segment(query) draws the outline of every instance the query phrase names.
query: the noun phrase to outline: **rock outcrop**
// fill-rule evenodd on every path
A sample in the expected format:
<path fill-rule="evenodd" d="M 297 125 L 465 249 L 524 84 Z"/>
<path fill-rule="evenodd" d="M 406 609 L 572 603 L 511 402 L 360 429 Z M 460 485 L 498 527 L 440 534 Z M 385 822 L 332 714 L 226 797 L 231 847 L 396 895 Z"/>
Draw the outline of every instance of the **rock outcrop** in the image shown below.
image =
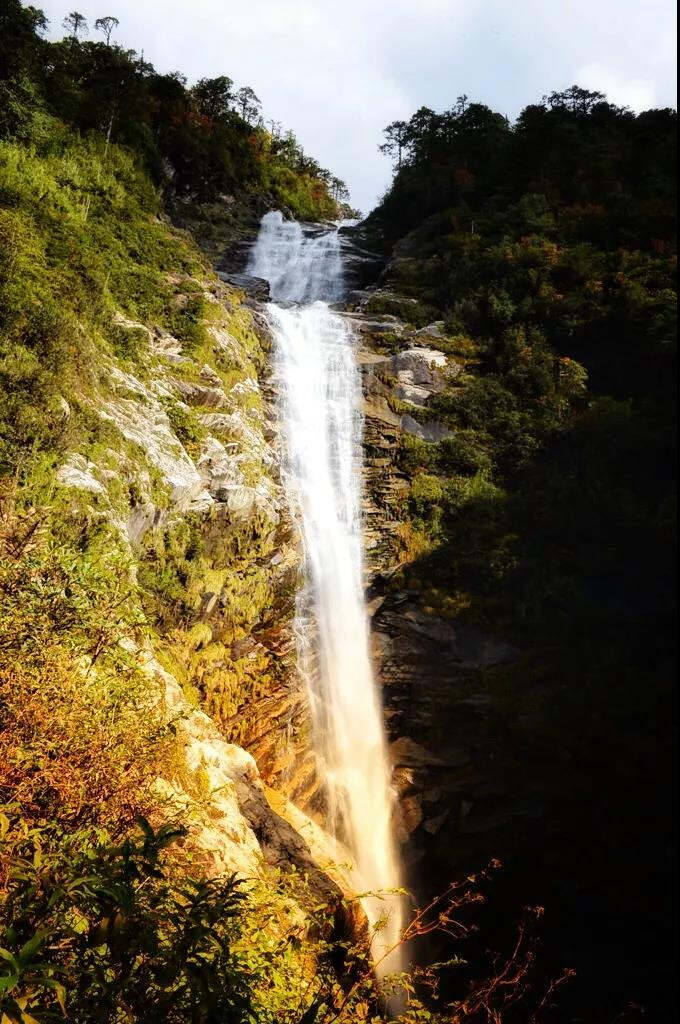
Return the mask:
<path fill-rule="evenodd" d="M 522 764 L 523 743 L 536 723 L 536 709 L 549 699 L 545 688 L 528 686 L 512 700 L 489 686 L 489 671 L 514 664 L 520 653 L 504 641 L 424 607 L 420 591 L 401 591 L 391 581 L 400 568 L 413 557 L 408 548 L 409 500 L 414 475 L 405 469 L 402 457 L 406 438 L 435 443 L 453 435 L 428 409 L 435 396 L 465 388 L 465 359 L 453 354 L 442 320 L 417 328 L 408 323 L 409 312 L 416 309 L 415 301 L 384 288 L 351 292 L 349 318 L 356 329 L 364 393 L 365 498 L 364 511 L 368 605 L 371 618 L 374 667 L 383 692 L 395 790 L 399 795 L 396 824 L 409 877 L 416 890 L 432 895 L 432 879 L 443 885 L 450 874 L 479 868 L 501 835 L 506 849 L 508 835 L 533 828 L 547 807 L 544 780 L 531 780 Z"/>
<path fill-rule="evenodd" d="M 117 314 L 116 323 L 123 329 L 142 333 L 150 351 L 143 373 L 111 361 L 99 394 L 91 399 L 92 413 L 107 425 L 108 447 L 90 455 L 72 452 L 58 470 L 56 480 L 74 504 L 92 506 L 92 513 L 113 525 L 151 596 L 150 615 L 159 615 L 167 625 L 159 637 L 165 664 L 170 656 L 187 693 L 202 704 L 203 723 L 223 744 L 212 768 L 218 772 L 220 759 L 259 769 L 267 783 L 305 809 L 318 803 L 319 783 L 309 741 L 305 692 L 296 671 L 292 624 L 299 555 L 280 479 L 280 462 L 268 357 L 270 337 L 264 317 L 241 304 L 240 291 L 223 283 L 197 282 L 211 310 L 204 342 L 196 353 L 172 336 Z M 183 581 L 182 612 L 174 611 L 164 591 L 165 575 L 180 572 Z M 264 807 L 261 785 L 256 799 L 251 793 L 248 805 L 253 813 Z"/>
<path fill-rule="evenodd" d="M 208 715 L 188 703 L 177 680 L 161 666 L 151 651 L 139 651 L 137 656 L 144 672 L 161 685 L 167 706 L 179 731 L 186 759 L 186 773 L 171 779 L 158 777 L 156 789 L 165 807 L 186 823 L 188 834 L 182 843 L 191 849 L 193 859 L 207 877 L 235 872 L 245 879 L 261 878 L 268 867 L 289 870 L 293 868 L 303 874 L 318 897 L 333 902 L 350 892 L 351 880 L 345 868 L 347 852 L 287 799 L 264 785 L 253 756 L 242 748 L 227 741 Z"/>
<path fill-rule="evenodd" d="M 218 275 L 221 280 L 244 292 L 249 298 L 262 302 L 269 302 L 270 292 L 269 282 L 265 279 L 242 273 L 231 273 L 224 271 L 218 271 Z"/>

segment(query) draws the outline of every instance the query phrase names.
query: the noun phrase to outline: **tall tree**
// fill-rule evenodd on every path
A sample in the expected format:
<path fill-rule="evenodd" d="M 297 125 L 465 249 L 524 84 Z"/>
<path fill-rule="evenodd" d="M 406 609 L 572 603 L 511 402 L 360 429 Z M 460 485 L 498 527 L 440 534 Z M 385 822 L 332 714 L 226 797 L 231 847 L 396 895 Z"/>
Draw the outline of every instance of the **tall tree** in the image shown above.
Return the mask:
<path fill-rule="evenodd" d="M 79 12 L 73 11 L 66 15 L 61 25 L 70 33 L 70 37 L 74 42 L 78 40 L 79 33 L 86 34 L 88 30 L 87 19 Z"/>
<path fill-rule="evenodd" d="M 405 121 L 397 120 L 388 125 L 384 130 L 386 141 L 378 147 L 381 152 L 396 160 L 397 171 L 401 171 L 402 161 L 402 155 L 407 139 L 407 131 L 408 127 Z"/>
<path fill-rule="evenodd" d="M 96 19 L 94 24 L 95 30 L 100 32 L 105 35 L 107 47 L 110 44 L 110 38 L 113 30 L 119 26 L 119 20 L 113 16 L 107 16 Z"/>
<path fill-rule="evenodd" d="M 42 11 L 32 7 L 24 7 L 16 0 L 4 0 L 0 6 L 0 138 L 30 130 L 33 114 L 39 103 L 35 82 L 40 76 L 45 44 L 40 36 L 47 26 L 47 20 Z"/>
<path fill-rule="evenodd" d="M 235 97 L 237 106 L 240 108 L 241 115 L 246 122 L 250 123 L 257 115 L 261 106 L 261 102 L 252 88 L 248 86 L 244 86 L 239 89 Z"/>
<path fill-rule="evenodd" d="M 30 67 L 39 62 L 42 50 L 40 36 L 47 29 L 48 21 L 43 12 L 33 6 L 22 6 L 18 0 L 4 0 L 0 12 L 0 80 L 8 80 L 21 71 L 26 71 Z"/>
<path fill-rule="evenodd" d="M 301 153 L 301 149 L 293 132 L 289 130 L 283 136 L 279 135 L 273 138 L 273 150 L 277 156 L 284 164 L 290 168 L 295 168 Z"/>
<path fill-rule="evenodd" d="M 605 94 L 598 91 L 591 91 L 575 85 L 561 92 L 555 91 L 543 98 L 543 104 L 548 106 L 552 109 L 566 109 L 584 116 L 590 114 L 594 106 L 606 101 Z"/>
<path fill-rule="evenodd" d="M 201 113 L 216 120 L 228 113 L 234 100 L 233 87 L 233 80 L 227 76 L 224 75 L 209 79 L 202 79 L 198 81 L 191 91 L 198 104 Z"/>

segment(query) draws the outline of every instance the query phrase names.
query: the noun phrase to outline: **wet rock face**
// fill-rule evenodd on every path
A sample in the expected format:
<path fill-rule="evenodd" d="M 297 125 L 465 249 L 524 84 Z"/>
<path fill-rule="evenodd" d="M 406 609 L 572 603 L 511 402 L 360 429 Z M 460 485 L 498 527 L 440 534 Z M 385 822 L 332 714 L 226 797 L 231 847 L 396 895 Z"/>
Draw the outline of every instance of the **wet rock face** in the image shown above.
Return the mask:
<path fill-rule="evenodd" d="M 227 272 L 219 271 L 218 274 L 221 280 L 245 292 L 248 297 L 259 302 L 268 302 L 270 298 L 270 286 L 268 280 L 243 273 Z"/>
<path fill-rule="evenodd" d="M 458 873 L 481 868 L 499 847 L 506 851 L 518 835 L 527 835 L 547 810 L 550 787 L 526 773 L 526 745 L 539 730 L 545 694 L 527 690 L 515 702 L 489 684 L 492 672 L 502 666 L 512 666 L 521 655 L 511 644 L 454 620 L 423 611 L 416 592 L 395 592 L 389 581 L 401 557 L 411 479 L 401 467 L 400 453 L 405 434 L 435 443 L 451 433 L 427 409 L 435 395 L 463 387 L 464 362 L 438 347 L 450 348 L 442 321 L 416 329 L 406 322 L 407 312 L 416 302 L 384 290 L 368 289 L 352 294 L 354 309 L 347 314 L 357 331 L 364 392 L 365 434 L 364 527 L 369 608 L 372 626 L 373 662 L 383 694 L 395 788 L 398 793 L 397 829 L 410 882 L 423 896 L 432 894 Z M 403 313 L 371 312 L 376 297 Z"/>
<path fill-rule="evenodd" d="M 406 348 L 392 356 L 381 357 L 375 354 L 360 354 L 363 374 L 364 414 L 368 418 L 399 429 L 403 432 L 427 441 L 437 442 L 448 436 L 451 432 L 429 414 L 427 408 L 428 400 L 446 387 L 448 381 L 458 374 L 458 366 L 440 351 L 422 347 Z"/>
<path fill-rule="evenodd" d="M 547 694 L 528 688 L 512 701 L 507 694 L 489 687 L 488 669 L 516 662 L 520 652 L 503 641 L 452 620 L 424 613 L 417 605 L 416 595 L 396 592 L 375 603 L 372 623 L 374 659 L 385 702 L 394 782 L 399 794 L 398 831 L 409 875 L 422 887 L 421 873 L 425 863 L 431 879 L 483 866 L 494 851 L 507 850 L 509 837 L 531 830 L 547 811 L 550 798 L 550 784 L 543 778 L 532 778 L 525 763 Z"/>
<path fill-rule="evenodd" d="M 415 868 L 444 830 L 496 820 L 493 816 L 512 817 L 512 809 L 497 810 L 506 797 L 489 793 L 486 760 L 493 759 L 497 741 L 488 725 L 505 712 L 477 679 L 486 669 L 517 656 L 508 646 L 482 634 L 420 611 L 414 596 L 383 593 L 379 580 L 369 592 L 369 606 L 373 615 L 374 662 L 384 691 L 396 785 L 400 795 L 400 831 L 408 861 Z M 367 586 L 391 573 L 398 559 L 410 480 L 399 467 L 399 451 L 405 433 L 429 441 L 439 441 L 450 432 L 428 410 L 428 403 L 445 389 L 457 385 L 464 364 L 437 346 L 447 341 L 442 321 L 415 328 L 397 314 L 368 312 L 377 290 L 355 288 L 351 296 L 352 311 L 347 314 L 356 332 L 364 395 L 364 487 L 363 510 Z M 313 815 L 324 806 L 310 743 L 306 697 L 296 677 L 290 594 L 270 617 L 232 647 L 230 654 L 242 663 L 265 656 L 271 680 L 222 725 L 227 735 L 237 729 L 239 741 L 252 753 L 265 780 Z M 206 446 L 197 463 L 206 490 L 220 501 L 238 484 L 222 438 L 236 435 L 228 412 L 187 395 L 204 422 L 223 444 Z M 358 286 L 374 255 L 362 251 L 357 234 L 341 229 L 346 266 Z M 271 417 L 277 396 L 265 386 Z M 258 282 L 242 281 L 258 299 Z M 304 225 L 310 234 L 328 229 L 323 225 Z M 505 792 L 502 770 L 497 785 Z M 210 381 L 201 380 L 199 387 L 210 388 Z"/>
<path fill-rule="evenodd" d="M 387 572 L 393 568 L 399 545 L 399 533 L 401 522 L 398 510 L 408 494 L 410 485 L 406 476 L 398 470 L 397 455 L 399 447 L 399 428 L 388 424 L 378 417 L 366 415 L 364 427 L 364 487 L 362 513 L 367 585 L 379 574 Z"/>
<path fill-rule="evenodd" d="M 372 250 L 370 241 L 367 237 L 361 225 L 350 225 L 339 228 L 342 251 L 345 280 L 348 291 L 361 289 L 367 284 L 375 280 L 384 265 L 383 257 L 378 253 Z"/>
<path fill-rule="evenodd" d="M 404 505 L 410 490 L 410 479 L 399 467 L 399 456 L 404 434 L 430 442 L 439 442 L 451 433 L 428 409 L 431 398 L 456 383 L 464 368 L 461 362 L 436 347 L 436 341 L 447 337 L 439 331 L 441 325 L 431 325 L 425 332 L 412 328 L 394 314 L 373 315 L 365 310 L 376 289 L 352 292 L 354 309 L 344 312 L 358 338 L 356 358 L 362 374 L 364 429 L 364 488 L 363 511 L 365 554 L 368 583 L 378 574 L 391 571 L 398 559 L 401 546 L 400 535 L 404 522 Z"/>
<path fill-rule="evenodd" d="M 384 258 L 372 249 L 362 225 L 347 225 L 340 226 L 339 233 L 345 283 L 348 292 L 363 288 L 367 284 L 374 281 L 384 266 Z M 245 291 L 249 298 L 261 302 L 269 301 L 269 282 L 247 275 L 245 271 L 257 233 L 257 227 L 251 227 L 241 237 L 233 240 L 216 261 L 217 272 L 221 279 Z M 334 222 L 302 222 L 301 226 L 305 236 L 313 238 L 335 227 Z"/>

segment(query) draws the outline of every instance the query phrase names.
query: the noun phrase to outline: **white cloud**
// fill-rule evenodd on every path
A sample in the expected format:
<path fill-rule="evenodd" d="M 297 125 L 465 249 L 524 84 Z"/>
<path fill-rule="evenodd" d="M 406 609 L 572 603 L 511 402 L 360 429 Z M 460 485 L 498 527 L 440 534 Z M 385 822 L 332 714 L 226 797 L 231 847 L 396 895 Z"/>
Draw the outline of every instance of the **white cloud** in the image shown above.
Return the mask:
<path fill-rule="evenodd" d="M 581 86 L 588 89 L 605 93 L 608 98 L 617 105 L 627 107 L 636 112 L 652 108 L 656 102 L 656 90 L 653 82 L 641 79 L 623 79 L 609 69 L 596 64 L 588 64 L 577 72 L 576 79 Z"/>
<path fill-rule="evenodd" d="M 293 129 L 307 151 L 349 183 L 354 203 L 368 211 L 389 181 L 390 165 L 377 151 L 383 126 L 396 118 L 406 118 L 423 103 L 441 110 L 451 106 L 462 92 L 512 116 L 545 93 L 577 83 L 608 92 L 616 103 L 639 107 L 675 104 L 675 15 L 672 0 L 563 0 L 560 4 L 537 0 L 382 0 L 250 0 L 238 3 L 219 0 L 106 0 L 78 0 L 78 7 L 93 25 L 95 17 L 111 12 L 121 20 L 117 40 L 140 51 L 162 71 L 180 70 L 191 80 L 226 73 L 239 84 L 251 84 L 263 102 L 265 114 Z M 46 0 L 42 4 L 58 36 L 66 0 Z"/>

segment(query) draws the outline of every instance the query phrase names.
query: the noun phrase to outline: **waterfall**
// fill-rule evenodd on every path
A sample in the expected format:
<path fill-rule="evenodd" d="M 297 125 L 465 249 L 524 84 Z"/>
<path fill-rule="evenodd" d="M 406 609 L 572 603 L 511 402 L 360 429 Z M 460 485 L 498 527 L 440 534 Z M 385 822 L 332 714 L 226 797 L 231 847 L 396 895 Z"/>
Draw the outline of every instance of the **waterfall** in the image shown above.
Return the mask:
<path fill-rule="evenodd" d="M 275 339 L 277 368 L 280 384 L 280 419 L 286 454 L 285 479 L 292 511 L 301 528 L 306 580 L 297 602 L 298 663 L 307 685 L 318 761 L 328 796 L 329 828 L 346 843 L 353 858 L 358 890 L 365 893 L 361 903 L 374 935 L 371 949 L 380 974 L 400 969 L 400 953 L 384 956 L 399 940 L 401 924 L 401 896 L 387 893 L 401 884 L 391 825 L 391 796 L 382 713 L 370 662 L 368 627 L 362 584 L 361 492 L 362 471 L 362 428 L 360 379 L 354 356 L 354 338 L 347 320 L 326 305 L 343 294 L 342 266 L 337 229 L 306 234 L 300 225 L 273 211 L 264 217 L 246 272 L 269 280 L 273 301 L 267 308 Z"/>
<path fill-rule="evenodd" d="M 337 232 L 322 228 L 311 235 L 305 233 L 298 222 L 285 220 L 280 212 L 274 211 L 263 216 L 258 237 L 245 272 L 269 280 L 272 299 L 276 301 L 294 301 L 300 303 L 310 303 L 317 300 L 332 302 L 339 300 L 343 294 L 342 264 Z"/>

